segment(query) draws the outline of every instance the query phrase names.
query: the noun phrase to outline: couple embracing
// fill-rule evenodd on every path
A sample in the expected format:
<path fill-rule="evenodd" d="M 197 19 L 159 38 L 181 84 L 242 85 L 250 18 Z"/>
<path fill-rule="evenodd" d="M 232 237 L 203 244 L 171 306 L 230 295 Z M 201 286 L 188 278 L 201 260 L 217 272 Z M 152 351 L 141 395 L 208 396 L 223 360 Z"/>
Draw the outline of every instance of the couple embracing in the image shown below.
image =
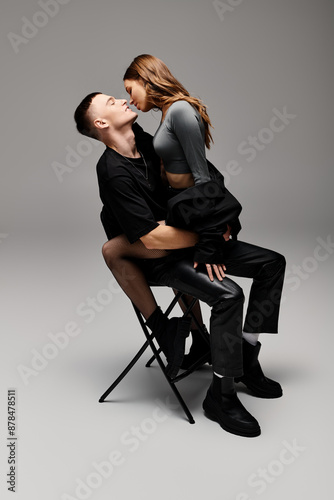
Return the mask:
<path fill-rule="evenodd" d="M 135 58 L 126 71 L 123 80 L 132 105 L 142 112 L 158 109 L 161 113 L 161 122 L 154 136 L 147 134 L 136 122 L 138 114 L 129 107 L 127 101 L 98 92 L 91 93 L 82 100 L 74 113 L 78 132 L 103 142 L 106 148 L 97 165 L 97 172 L 100 195 L 103 206 L 101 218 L 108 240 L 103 247 L 103 255 L 108 266 L 131 301 L 138 307 L 166 357 L 168 374 L 174 378 L 180 368 L 187 368 L 206 353 L 205 360 L 212 363 L 212 380 L 203 403 L 205 414 L 228 432 L 247 437 L 258 436 L 261 432 L 258 421 L 246 410 L 237 395 L 236 384 L 243 382 L 255 397 L 276 398 L 282 396 L 282 389 L 279 383 L 265 376 L 259 362 L 259 333 L 277 333 L 280 304 L 285 268 L 285 259 L 281 254 L 237 239 L 241 226 L 239 218 L 242 207 L 224 185 L 223 175 L 206 159 L 206 150 L 212 142 L 210 119 L 205 105 L 198 98 L 191 96 L 160 59 L 146 53 Z M 180 318 L 167 319 L 158 306 L 147 281 L 171 287 L 208 304 L 211 308 L 210 327 L 208 336 L 210 348 L 191 322 Z M 244 295 L 242 289 L 230 276 L 248 277 L 252 279 L 246 315 L 243 321 Z M 192 339 L 189 354 L 184 355 L 186 338 L 190 328 Z M 196 315 L 202 324 L 200 307 L 197 303 Z M 131 281 L 123 278 L 130 275 L 135 276 Z"/>

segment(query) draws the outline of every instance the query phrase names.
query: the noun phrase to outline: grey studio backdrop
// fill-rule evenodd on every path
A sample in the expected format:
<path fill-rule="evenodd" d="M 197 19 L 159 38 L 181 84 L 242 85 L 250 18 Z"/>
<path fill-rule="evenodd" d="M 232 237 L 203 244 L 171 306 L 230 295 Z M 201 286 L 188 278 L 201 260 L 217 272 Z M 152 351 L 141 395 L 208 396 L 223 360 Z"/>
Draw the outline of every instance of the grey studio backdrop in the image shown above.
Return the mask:
<path fill-rule="evenodd" d="M 180 498 L 189 499 L 240 500 L 325 497 L 332 486 L 329 460 L 333 445 L 331 420 L 333 328 L 331 311 L 333 300 L 333 57 L 333 2 L 326 0 L 241 0 L 211 1 L 3 0 L 1 6 L 1 157 L 0 240 L 1 274 L 1 497 L 23 500 L 130 499 L 146 500 Z M 231 435 L 204 417 L 201 406 L 211 375 L 208 366 L 178 385 L 197 421 L 189 426 L 156 365 L 147 370 L 141 360 L 112 396 L 113 402 L 98 404 L 99 397 L 142 344 L 143 338 L 129 303 L 105 265 L 100 252 L 105 236 L 98 217 L 101 209 L 94 166 L 105 147 L 78 135 L 73 124 L 73 110 L 86 94 L 96 90 L 126 98 L 121 75 L 136 54 L 149 53 L 163 59 L 187 89 L 206 103 L 214 128 L 214 144 L 207 157 L 224 173 L 227 185 L 243 205 L 241 239 L 280 251 L 287 257 L 287 270 L 279 336 L 263 336 L 262 363 L 269 375 L 283 383 L 284 397 L 275 401 L 256 399 L 240 388 L 240 398 L 262 426 L 262 436 L 250 440 Z M 8 440 L 8 400 L 8 389 L 15 395 L 15 440 Z M 139 114 L 138 122 L 152 134 L 158 126 L 159 113 Z M 171 291 L 155 291 L 162 306 L 170 301 Z M 239 280 L 248 294 L 249 281 Z M 203 306 L 204 316 L 207 322 L 210 312 Z M 16 461 L 10 470 L 10 456 Z"/>

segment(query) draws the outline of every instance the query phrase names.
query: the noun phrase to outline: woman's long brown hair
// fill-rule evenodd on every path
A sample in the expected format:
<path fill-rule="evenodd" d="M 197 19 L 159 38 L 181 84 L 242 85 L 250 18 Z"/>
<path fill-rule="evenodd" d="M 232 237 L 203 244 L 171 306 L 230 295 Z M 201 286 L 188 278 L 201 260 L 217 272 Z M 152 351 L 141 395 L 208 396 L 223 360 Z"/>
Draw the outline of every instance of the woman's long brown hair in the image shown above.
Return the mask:
<path fill-rule="evenodd" d="M 136 57 L 127 69 L 122 80 L 137 80 L 141 79 L 144 85 L 147 95 L 147 99 L 156 107 L 161 108 L 165 105 L 170 105 L 174 102 L 180 100 L 184 100 L 190 103 L 199 113 L 203 121 L 205 128 L 205 143 L 208 149 L 213 139 L 210 130 L 212 126 L 211 122 L 206 110 L 206 106 L 202 103 L 200 99 L 191 96 L 187 90 L 183 86 L 172 74 L 164 62 L 154 56 L 147 54 L 143 54 Z"/>

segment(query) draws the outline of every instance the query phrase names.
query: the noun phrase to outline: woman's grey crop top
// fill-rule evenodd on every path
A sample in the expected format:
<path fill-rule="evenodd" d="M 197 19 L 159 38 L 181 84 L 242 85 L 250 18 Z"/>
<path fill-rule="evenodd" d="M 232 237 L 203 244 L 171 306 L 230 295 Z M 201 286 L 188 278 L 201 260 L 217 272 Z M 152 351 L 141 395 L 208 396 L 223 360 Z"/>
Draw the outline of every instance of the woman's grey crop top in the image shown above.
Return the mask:
<path fill-rule="evenodd" d="M 200 115 L 194 107 L 186 101 L 179 100 L 173 103 L 168 109 L 164 120 L 160 125 L 153 139 L 153 143 L 156 153 L 160 156 L 163 161 L 166 172 L 181 174 L 184 173 L 192 173 L 195 184 L 210 181 L 210 177 L 205 152 L 205 128 Z"/>

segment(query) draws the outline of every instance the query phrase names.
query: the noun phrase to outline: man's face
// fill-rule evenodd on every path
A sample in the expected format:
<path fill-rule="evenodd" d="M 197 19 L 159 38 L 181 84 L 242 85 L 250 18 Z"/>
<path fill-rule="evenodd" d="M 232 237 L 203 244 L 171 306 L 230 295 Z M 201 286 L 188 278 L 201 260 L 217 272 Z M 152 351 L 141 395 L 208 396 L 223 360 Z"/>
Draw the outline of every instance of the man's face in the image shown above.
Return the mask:
<path fill-rule="evenodd" d="M 127 100 L 123 99 L 117 99 L 112 96 L 103 94 L 99 94 L 94 97 L 90 108 L 90 112 L 95 125 L 99 128 L 105 128 L 106 125 L 117 130 L 130 123 L 131 125 L 139 115 L 127 106 Z M 101 123 L 105 127 L 100 127 Z"/>

